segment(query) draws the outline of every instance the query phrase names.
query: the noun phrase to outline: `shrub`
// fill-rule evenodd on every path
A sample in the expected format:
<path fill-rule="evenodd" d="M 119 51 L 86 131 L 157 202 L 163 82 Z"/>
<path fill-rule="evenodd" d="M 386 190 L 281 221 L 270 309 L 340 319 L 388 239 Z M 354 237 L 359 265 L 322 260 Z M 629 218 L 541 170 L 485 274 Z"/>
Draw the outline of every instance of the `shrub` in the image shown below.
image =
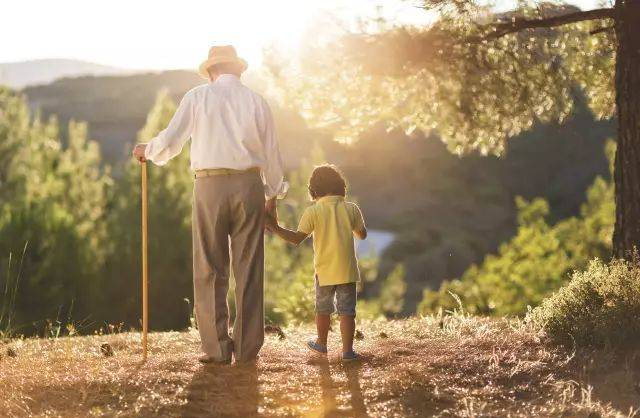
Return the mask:
<path fill-rule="evenodd" d="M 574 343 L 579 346 L 624 345 L 637 343 L 640 339 L 640 266 L 637 261 L 612 260 L 609 264 L 595 258 L 585 271 L 574 271 L 570 282 L 544 301 L 540 306 L 532 311 L 530 318 L 534 323 L 542 327 L 553 340 L 562 343 Z"/>
<path fill-rule="evenodd" d="M 529 306 L 537 306 L 547 297 L 566 283 L 572 271 L 587 268 L 590 259 L 608 257 L 611 252 L 611 239 L 615 217 L 614 185 L 612 181 L 598 176 L 587 192 L 587 200 L 582 206 L 579 216 L 564 219 L 554 224 L 550 222 L 550 207 L 546 200 L 537 198 L 529 202 L 521 198 L 515 199 L 518 210 L 518 230 L 514 237 L 501 245 L 497 254 L 487 255 L 481 264 L 472 266 L 458 279 L 444 281 L 437 290 L 426 289 L 417 312 L 424 315 L 437 312 L 441 309 L 450 310 L 457 306 L 451 294 L 459 296 L 469 313 L 489 315 L 524 315 Z M 605 150 L 610 162 L 613 158 L 615 145 L 609 142 Z"/>

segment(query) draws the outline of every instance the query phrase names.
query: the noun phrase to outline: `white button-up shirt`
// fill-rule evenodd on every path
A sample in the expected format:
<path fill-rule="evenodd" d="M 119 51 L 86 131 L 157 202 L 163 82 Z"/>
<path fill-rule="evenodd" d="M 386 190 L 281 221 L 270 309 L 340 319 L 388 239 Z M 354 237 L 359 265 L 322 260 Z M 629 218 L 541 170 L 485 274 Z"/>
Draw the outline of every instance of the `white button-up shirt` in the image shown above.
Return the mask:
<path fill-rule="evenodd" d="M 255 167 L 260 168 L 267 198 L 282 197 L 288 189 L 288 185 L 283 178 L 283 166 L 270 107 L 265 99 L 242 84 L 239 78 L 230 74 L 223 74 L 211 83 L 199 86 L 186 93 L 168 126 L 149 142 L 145 151 L 145 157 L 158 165 L 164 165 L 169 160 L 179 154 L 187 140 L 191 137 L 191 170 L 222 168 L 244 170 Z"/>

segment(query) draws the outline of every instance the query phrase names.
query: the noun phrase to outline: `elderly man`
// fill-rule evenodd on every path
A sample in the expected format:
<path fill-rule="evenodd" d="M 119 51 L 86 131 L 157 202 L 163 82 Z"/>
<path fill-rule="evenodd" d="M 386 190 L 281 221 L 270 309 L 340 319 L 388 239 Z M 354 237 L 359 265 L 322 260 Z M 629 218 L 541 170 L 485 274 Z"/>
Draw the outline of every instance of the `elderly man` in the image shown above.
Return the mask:
<path fill-rule="evenodd" d="M 136 145 L 132 153 L 140 161 L 149 160 L 160 166 L 180 153 L 185 142 L 191 137 L 191 167 L 195 174 L 193 206 L 193 270 L 195 311 L 200 334 L 203 354 L 199 359 L 203 362 L 230 363 L 233 355 L 237 362 L 249 362 L 256 358 L 264 339 L 263 277 L 264 273 L 264 214 L 275 210 L 276 198 L 284 195 L 288 186 L 283 179 L 283 168 L 270 108 L 264 99 L 241 83 L 240 76 L 247 68 L 246 62 L 238 57 L 233 46 L 219 46 L 210 48 L 208 59 L 201 64 L 199 71 L 210 83 L 195 88 L 186 93 L 168 126 L 148 143 Z M 236 314 L 232 339 L 229 334 L 229 314 L 227 302 L 230 266 L 232 266 L 236 284 Z"/>

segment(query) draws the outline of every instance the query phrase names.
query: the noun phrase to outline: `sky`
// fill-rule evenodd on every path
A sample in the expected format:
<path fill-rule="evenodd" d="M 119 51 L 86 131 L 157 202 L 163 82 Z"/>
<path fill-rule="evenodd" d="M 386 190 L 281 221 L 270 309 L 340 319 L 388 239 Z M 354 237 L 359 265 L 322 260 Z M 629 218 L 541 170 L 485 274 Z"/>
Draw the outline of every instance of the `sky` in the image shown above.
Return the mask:
<path fill-rule="evenodd" d="M 304 46 L 301 40 L 314 35 L 308 29 L 329 13 L 351 22 L 357 17 L 373 17 L 381 15 L 392 21 L 413 24 L 426 24 L 433 17 L 415 6 L 418 0 L 210 0 L 108 0 L 0 0 L 3 21 L 0 27 L 0 62 L 12 62 L 45 58 L 67 58 L 84 60 L 129 69 L 144 69 L 151 70 L 196 68 L 206 56 L 210 45 L 233 44 L 241 55 L 253 66 L 260 65 L 262 49 L 271 43 L 292 52 Z M 575 0 L 571 2 L 585 8 L 593 7 L 596 0 Z M 509 0 L 498 0 L 503 4 Z"/>

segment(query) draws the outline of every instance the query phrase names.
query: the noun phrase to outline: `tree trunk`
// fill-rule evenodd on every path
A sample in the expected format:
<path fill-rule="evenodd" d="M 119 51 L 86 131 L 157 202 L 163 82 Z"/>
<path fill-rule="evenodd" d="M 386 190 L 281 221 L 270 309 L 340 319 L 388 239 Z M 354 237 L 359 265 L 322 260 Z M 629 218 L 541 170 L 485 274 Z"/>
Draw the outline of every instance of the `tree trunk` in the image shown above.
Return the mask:
<path fill-rule="evenodd" d="M 636 246 L 640 252 L 640 0 L 617 0 L 615 5 L 616 13 L 616 30 L 617 44 L 615 81 L 618 128 L 617 150 L 616 154 L 614 175 L 616 199 L 616 219 L 613 239 L 614 257 L 630 259 Z"/>

